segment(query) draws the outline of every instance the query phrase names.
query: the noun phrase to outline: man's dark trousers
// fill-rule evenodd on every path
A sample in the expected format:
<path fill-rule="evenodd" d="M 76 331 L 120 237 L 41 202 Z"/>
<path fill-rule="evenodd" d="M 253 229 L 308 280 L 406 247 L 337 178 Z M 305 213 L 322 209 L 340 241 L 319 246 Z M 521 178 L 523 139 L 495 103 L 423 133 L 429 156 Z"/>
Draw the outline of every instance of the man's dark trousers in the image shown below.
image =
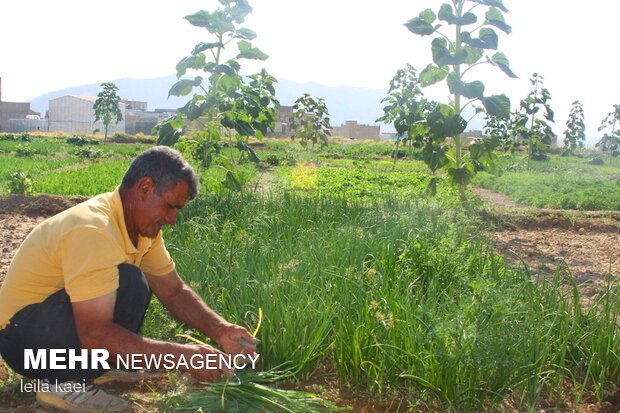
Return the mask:
<path fill-rule="evenodd" d="M 7 326 L 0 333 L 0 353 L 8 365 L 16 372 L 26 377 L 37 379 L 45 378 L 62 382 L 71 380 L 76 381 L 98 377 L 104 373 L 103 369 L 86 370 L 78 369 L 24 369 L 24 349 L 33 349 L 36 355 L 37 349 L 61 349 L 65 350 L 74 349 L 79 353 L 80 348 L 71 303 L 66 291 L 62 289 L 51 295 L 43 302 L 26 306 L 14 315 Z M 113 320 L 117 324 L 137 334 L 140 329 L 151 297 L 151 293 L 143 273 L 138 267 L 128 264 L 119 265 L 119 283 Z M 112 360 L 107 361 L 113 365 Z"/>

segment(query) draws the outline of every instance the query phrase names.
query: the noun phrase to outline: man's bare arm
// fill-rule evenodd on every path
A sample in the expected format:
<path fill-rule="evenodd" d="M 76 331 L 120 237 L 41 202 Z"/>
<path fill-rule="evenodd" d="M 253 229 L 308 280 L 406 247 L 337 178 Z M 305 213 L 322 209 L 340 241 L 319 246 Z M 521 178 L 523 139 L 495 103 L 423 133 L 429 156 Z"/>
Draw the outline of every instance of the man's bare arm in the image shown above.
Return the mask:
<path fill-rule="evenodd" d="M 226 352 L 232 354 L 246 353 L 251 354 L 255 352 L 256 346 L 259 342 L 242 327 L 228 322 L 207 306 L 204 302 L 179 276 L 177 272 L 174 270 L 164 276 L 155 276 L 147 275 L 148 282 L 153 292 L 176 319 L 196 329 L 219 343 Z"/>
<path fill-rule="evenodd" d="M 187 359 L 196 354 L 220 353 L 219 351 L 208 346 L 188 345 L 158 341 L 142 337 L 113 322 L 113 314 L 116 301 L 116 291 L 91 300 L 71 303 L 76 324 L 76 328 L 81 347 L 89 349 L 100 348 L 108 350 L 111 355 L 127 355 L 132 354 L 161 355 L 172 354 L 177 359 L 182 355 Z M 197 370 L 189 369 L 189 372 L 201 380 L 208 381 L 217 380 L 220 376 L 219 371 L 203 369 Z M 232 374 L 228 370 L 226 374 Z"/>

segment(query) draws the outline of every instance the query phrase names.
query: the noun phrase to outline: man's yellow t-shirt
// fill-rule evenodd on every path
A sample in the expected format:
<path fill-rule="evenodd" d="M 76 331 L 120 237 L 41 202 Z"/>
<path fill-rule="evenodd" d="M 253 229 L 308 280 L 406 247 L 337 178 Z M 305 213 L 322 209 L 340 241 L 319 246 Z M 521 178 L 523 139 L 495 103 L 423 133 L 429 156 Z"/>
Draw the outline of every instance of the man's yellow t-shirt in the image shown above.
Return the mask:
<path fill-rule="evenodd" d="M 139 237 L 137 249 L 133 244 L 127 232 L 120 195 L 118 187 L 114 192 L 102 194 L 48 219 L 37 226 L 28 236 L 18 250 L 9 268 L 4 282 L 0 288 L 0 329 L 4 328 L 14 314 L 27 305 L 41 302 L 57 291 L 64 288 L 73 303 L 99 297 L 118 289 L 118 265 L 124 263 L 136 265 L 144 272 L 155 276 L 167 274 L 174 269 L 174 264 L 164 244 L 161 232 L 153 239 Z"/>

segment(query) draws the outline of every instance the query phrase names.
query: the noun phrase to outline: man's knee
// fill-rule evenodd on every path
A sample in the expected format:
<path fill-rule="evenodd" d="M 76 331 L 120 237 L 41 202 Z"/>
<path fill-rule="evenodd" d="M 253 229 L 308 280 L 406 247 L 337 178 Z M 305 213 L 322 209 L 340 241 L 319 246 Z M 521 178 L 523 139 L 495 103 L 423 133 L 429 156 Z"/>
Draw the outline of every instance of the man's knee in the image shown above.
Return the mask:
<path fill-rule="evenodd" d="M 119 285 L 114 313 L 114 321 L 133 332 L 138 332 L 151 297 L 151 292 L 143 272 L 136 266 L 129 264 L 118 264 L 119 276 Z"/>

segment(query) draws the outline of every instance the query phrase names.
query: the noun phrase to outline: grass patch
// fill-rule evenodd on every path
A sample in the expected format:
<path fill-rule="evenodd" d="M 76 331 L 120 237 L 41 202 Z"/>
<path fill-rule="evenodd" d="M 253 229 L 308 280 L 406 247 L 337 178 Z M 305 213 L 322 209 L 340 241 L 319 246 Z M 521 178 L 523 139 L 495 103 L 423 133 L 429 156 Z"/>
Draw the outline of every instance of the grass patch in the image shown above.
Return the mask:
<path fill-rule="evenodd" d="M 620 182 L 615 182 L 608 179 L 598 178 L 587 178 L 571 175 L 545 173 L 547 174 L 520 172 L 508 172 L 498 177 L 485 173 L 478 173 L 475 183 L 484 187 L 509 196 L 515 202 L 536 207 L 563 209 L 590 210 L 620 210 Z"/>
<path fill-rule="evenodd" d="M 36 182 L 36 192 L 43 193 L 61 195 L 72 195 L 93 196 L 101 193 L 113 191 L 120 183 L 132 160 L 110 160 L 112 161 L 97 162 L 81 168 L 49 173 L 40 177 Z"/>
<path fill-rule="evenodd" d="M 336 370 L 342 383 L 376 392 L 398 391 L 413 405 L 422 399 L 444 410 L 471 411 L 488 410 L 509 396 L 520 409 L 532 408 L 541 400 L 564 402 L 560 393 L 567 383 L 574 389 L 575 400 L 592 387 L 600 395 L 605 384 L 617 379 L 620 363 L 616 352 L 619 342 L 616 320 L 620 307 L 617 290 L 609 286 L 589 310 L 581 310 L 579 293 L 568 275 L 559 273 L 554 280 L 532 283 L 529 271 L 511 269 L 475 230 L 480 225 L 465 213 L 447 207 L 438 201 L 407 200 L 395 197 L 389 202 L 285 191 L 263 194 L 230 194 L 225 197 L 203 196 L 187 205 L 178 222 L 165 236 L 182 276 L 212 307 L 232 321 L 251 328 L 256 325 L 259 307 L 265 312 L 260 335 L 263 369 L 291 361 L 301 376 L 310 374 L 321 365 Z M 147 327 L 146 334 L 169 339 L 184 328 L 167 317 Z"/>

